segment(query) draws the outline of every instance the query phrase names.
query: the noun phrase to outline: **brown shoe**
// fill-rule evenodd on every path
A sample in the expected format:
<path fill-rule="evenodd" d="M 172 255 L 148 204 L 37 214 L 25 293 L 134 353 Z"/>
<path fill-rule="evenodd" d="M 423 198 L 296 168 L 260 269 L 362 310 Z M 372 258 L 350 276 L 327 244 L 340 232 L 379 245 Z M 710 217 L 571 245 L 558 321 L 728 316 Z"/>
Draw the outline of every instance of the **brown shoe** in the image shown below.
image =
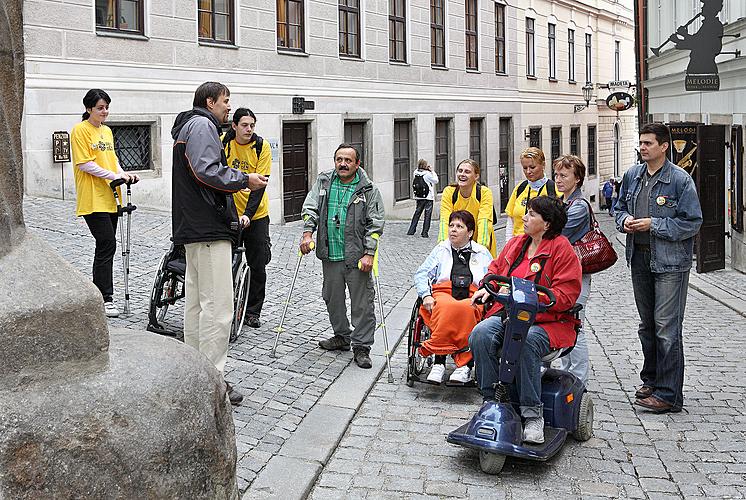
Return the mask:
<path fill-rule="evenodd" d="M 646 385 L 642 385 L 635 393 L 635 397 L 638 399 L 644 399 L 650 397 L 653 393 L 655 389 L 653 387 Z"/>
<path fill-rule="evenodd" d="M 674 409 L 673 405 L 660 400 L 652 396 L 645 398 L 641 399 L 637 399 L 634 404 L 644 407 L 652 412 L 657 414 L 669 412 L 678 412 L 682 410 L 678 409 Z"/>

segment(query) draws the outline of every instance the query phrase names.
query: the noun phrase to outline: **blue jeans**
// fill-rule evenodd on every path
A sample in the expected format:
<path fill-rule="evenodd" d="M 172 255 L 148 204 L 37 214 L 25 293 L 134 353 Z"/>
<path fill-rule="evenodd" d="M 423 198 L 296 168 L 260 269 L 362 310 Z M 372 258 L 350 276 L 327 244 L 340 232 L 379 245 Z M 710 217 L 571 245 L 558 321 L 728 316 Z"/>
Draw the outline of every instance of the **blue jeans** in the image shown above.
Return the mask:
<path fill-rule="evenodd" d="M 677 272 L 655 273 L 650 271 L 650 252 L 635 248 L 631 263 L 631 274 L 635 300 L 640 318 L 639 334 L 644 360 L 640 376 L 643 384 L 654 388 L 653 397 L 672 405 L 674 409 L 681 409 L 683 402 L 684 357 L 683 352 L 682 326 L 686 302 L 689 272 Z"/>
<path fill-rule="evenodd" d="M 541 400 L 541 358 L 550 352 L 548 335 L 540 326 L 535 325 L 530 328 L 522 350 L 519 362 L 519 368 L 515 382 L 518 393 L 521 414 L 524 418 L 539 417 L 543 415 L 543 406 Z M 476 370 L 476 377 L 480 392 L 486 398 L 493 399 L 495 394 L 494 386 L 498 381 L 499 368 L 498 351 L 502 346 L 504 334 L 504 327 L 502 319 L 498 316 L 491 316 L 476 325 L 469 337 L 469 345 L 474 358 Z"/>

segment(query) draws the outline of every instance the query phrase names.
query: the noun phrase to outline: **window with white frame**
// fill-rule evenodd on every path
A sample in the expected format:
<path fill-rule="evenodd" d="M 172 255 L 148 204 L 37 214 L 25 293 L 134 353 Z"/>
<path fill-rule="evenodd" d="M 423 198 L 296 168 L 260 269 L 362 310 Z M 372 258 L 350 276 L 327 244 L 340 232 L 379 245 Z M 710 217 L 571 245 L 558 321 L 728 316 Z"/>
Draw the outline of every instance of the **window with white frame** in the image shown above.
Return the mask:
<path fill-rule="evenodd" d="M 526 18 L 526 72 L 527 76 L 534 77 L 536 76 L 535 56 L 535 21 L 531 18 Z"/>
<path fill-rule="evenodd" d="M 568 29 L 568 82 L 576 82 L 575 75 L 575 29 Z"/>
<path fill-rule="evenodd" d="M 495 63 L 496 73 L 503 74 L 507 74 L 506 63 L 506 48 L 505 25 L 505 5 L 497 3 L 495 3 Z"/>
<path fill-rule="evenodd" d="M 472 70 L 478 70 L 478 64 L 478 0 L 465 0 L 465 46 L 466 68 Z"/>
<path fill-rule="evenodd" d="M 593 81 L 592 64 L 592 35 L 586 32 L 585 37 L 585 52 L 586 74 L 586 83 L 589 83 Z"/>
<path fill-rule="evenodd" d="M 550 23 L 548 25 L 548 46 L 549 68 L 549 80 L 556 80 L 556 24 Z"/>

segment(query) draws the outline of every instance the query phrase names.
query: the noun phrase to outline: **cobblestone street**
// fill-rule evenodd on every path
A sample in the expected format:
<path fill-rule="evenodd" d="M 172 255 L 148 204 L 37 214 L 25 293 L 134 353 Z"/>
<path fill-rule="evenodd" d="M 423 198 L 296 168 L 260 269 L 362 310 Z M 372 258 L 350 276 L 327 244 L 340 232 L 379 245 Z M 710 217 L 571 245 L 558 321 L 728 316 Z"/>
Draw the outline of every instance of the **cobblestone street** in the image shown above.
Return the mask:
<path fill-rule="evenodd" d="M 746 333 L 746 321 L 737 311 L 690 287 L 685 322 L 685 411 L 674 415 L 653 415 L 632 407 L 642 359 L 636 332 L 638 319 L 627 268 L 609 216 L 600 215 L 603 228 L 613 241 L 621 258 L 613 268 L 594 276 L 587 317 L 592 374 L 589 389 L 595 404 L 594 438 L 583 444 L 569 438 L 562 452 L 546 463 L 509 459 L 499 477 L 480 473 L 476 453 L 445 443 L 445 435 L 469 419 L 482 399 L 475 390 L 424 385 L 406 386 L 406 335 L 393 357 L 394 384 L 387 383 L 385 371 L 365 399 L 311 491 L 311 498 L 495 498 L 499 499 L 574 498 L 746 498 L 746 370 L 740 348 Z M 239 488 L 244 493 L 351 362 L 351 352 L 323 352 L 316 343 L 329 335 L 329 324 L 321 293 L 321 264 L 314 256 L 304 257 L 275 360 L 269 354 L 297 258 L 299 224 L 271 226 L 273 260 L 268 267 L 267 297 L 259 330 L 245 327 L 239 340 L 231 346 L 226 375 L 245 395 L 244 403 L 233 411 L 237 439 Z M 110 326 L 146 329 L 148 302 L 156 267 L 169 246 L 170 213 L 138 209 L 133 216 L 130 285 L 133 314 L 110 320 Z M 85 275 L 89 277 L 95 244 L 83 220 L 74 218 L 74 202 L 27 197 L 24 202 L 26 224 Z M 435 220 L 428 239 L 404 236 L 408 225 L 394 220 L 386 225 L 381 250 L 381 290 L 386 314 L 398 305 L 410 290 L 412 273 L 435 243 Z M 720 289 L 746 287 L 746 276 L 731 272 L 716 272 L 702 278 L 710 286 Z M 115 262 L 115 302 L 123 308 L 123 277 L 119 245 Z M 181 329 L 181 307 L 170 309 L 166 321 L 175 331 Z M 498 248 L 502 247 L 502 231 L 498 231 Z"/>

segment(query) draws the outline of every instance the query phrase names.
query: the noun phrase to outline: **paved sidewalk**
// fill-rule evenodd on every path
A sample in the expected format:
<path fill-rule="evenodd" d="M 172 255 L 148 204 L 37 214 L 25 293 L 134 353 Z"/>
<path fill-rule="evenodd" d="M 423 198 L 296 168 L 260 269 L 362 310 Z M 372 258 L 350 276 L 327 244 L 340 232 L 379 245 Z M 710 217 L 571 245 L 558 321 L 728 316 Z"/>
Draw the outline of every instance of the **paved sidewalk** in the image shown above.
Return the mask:
<path fill-rule="evenodd" d="M 737 312 L 692 287 L 688 296 L 684 339 L 687 364 L 685 380 L 685 411 L 678 414 L 653 415 L 633 406 L 635 387 L 640 384 L 638 375 L 642 360 L 636 332 L 638 320 L 628 271 L 622 257 L 614 267 L 594 277 L 587 315 L 592 374 L 589 389 L 595 404 L 594 438 L 583 444 L 569 438 L 562 452 L 546 463 L 509 459 L 499 477 L 480 473 L 476 453 L 445 443 L 445 435 L 471 417 L 481 400 L 476 391 L 419 384 L 410 389 L 405 384 L 406 350 L 404 341 L 395 354 L 396 384 L 389 384 L 381 377 L 368 396 L 312 491 L 312 499 L 397 498 L 488 498 L 492 499 L 621 498 L 746 498 L 746 394 L 743 389 L 746 372 L 742 348 L 746 324 Z M 715 281 L 741 283 L 741 276 L 725 271 Z M 603 229 L 610 237 L 615 233 L 610 221 L 602 221 Z"/>

